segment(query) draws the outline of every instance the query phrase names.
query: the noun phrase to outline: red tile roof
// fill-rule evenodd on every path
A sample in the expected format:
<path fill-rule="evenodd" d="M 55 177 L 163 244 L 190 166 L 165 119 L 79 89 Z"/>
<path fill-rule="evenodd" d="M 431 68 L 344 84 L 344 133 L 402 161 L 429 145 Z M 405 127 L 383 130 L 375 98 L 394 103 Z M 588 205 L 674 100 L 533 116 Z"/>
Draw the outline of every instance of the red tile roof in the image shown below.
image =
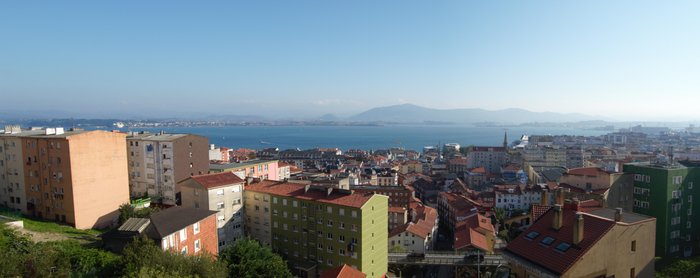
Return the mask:
<path fill-rule="evenodd" d="M 225 185 L 244 183 L 245 181 L 236 175 L 231 172 L 225 172 L 211 174 L 199 175 L 190 177 L 191 179 L 205 188 L 209 189 Z"/>
<path fill-rule="evenodd" d="M 345 206 L 360 208 L 371 198 L 376 194 L 372 193 L 363 193 L 355 192 L 351 194 L 341 192 L 337 189 L 334 189 L 330 195 L 327 195 L 325 191 L 322 191 L 313 189 L 305 190 L 305 185 L 291 182 L 281 182 L 265 180 L 257 183 L 250 184 L 246 187 L 246 191 L 265 193 L 278 196 L 293 197 L 302 200 L 308 200 Z"/>
<path fill-rule="evenodd" d="M 532 220 L 532 222 L 536 221 L 549 210 L 552 206 L 548 205 L 545 205 L 533 204 L 530 211 Z"/>
<path fill-rule="evenodd" d="M 424 239 L 428 237 L 433 232 L 433 228 L 436 224 L 438 216 L 437 212 L 434 208 L 420 205 L 413 210 L 416 214 L 416 222 L 410 222 L 404 225 L 398 227 L 389 232 L 389 237 L 397 235 L 403 232 L 409 232 L 419 237 Z"/>
<path fill-rule="evenodd" d="M 584 232 L 583 241 L 576 245 L 572 245 L 573 227 L 576 211 L 567 209 L 563 209 L 562 226 L 558 231 L 551 228 L 554 215 L 554 209 L 547 212 L 528 229 L 506 246 L 506 252 L 528 261 L 533 264 L 540 266 L 556 274 L 561 275 L 565 273 L 593 246 L 615 225 L 615 221 L 591 215 L 586 213 L 582 213 L 584 220 Z M 571 248 L 563 252 L 554 249 L 562 242 L 571 244 Z M 550 237 L 555 240 L 549 245 L 545 245 L 540 242 L 546 237 Z M 525 236 L 534 231 L 539 232 L 538 236 L 531 240 Z"/>
<path fill-rule="evenodd" d="M 367 276 L 358 270 L 351 267 L 344 263 L 343 265 L 329 269 L 320 274 L 320 278 L 364 278 Z"/>
<path fill-rule="evenodd" d="M 475 215 L 457 223 L 454 233 L 455 237 L 453 245 L 453 249 L 458 250 L 462 250 L 469 247 L 477 248 L 486 252 L 492 252 L 493 248 L 488 240 L 487 234 L 494 234 L 495 229 L 491 223 L 490 219 L 480 214 Z"/>

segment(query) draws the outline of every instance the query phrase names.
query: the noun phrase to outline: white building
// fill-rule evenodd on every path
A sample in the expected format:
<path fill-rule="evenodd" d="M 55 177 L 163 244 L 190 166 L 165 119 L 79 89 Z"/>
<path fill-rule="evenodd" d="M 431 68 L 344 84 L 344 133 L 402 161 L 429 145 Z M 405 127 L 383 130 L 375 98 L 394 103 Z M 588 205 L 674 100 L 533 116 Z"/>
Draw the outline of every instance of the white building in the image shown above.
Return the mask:
<path fill-rule="evenodd" d="M 530 187 L 523 187 L 516 185 L 499 185 L 494 188 L 495 198 L 495 207 L 507 210 L 528 210 L 532 204 L 540 204 L 542 193 L 544 192 L 538 184 Z"/>
<path fill-rule="evenodd" d="M 220 250 L 240 239 L 244 237 L 243 193 L 245 185 L 245 181 L 231 172 L 224 172 L 220 173 L 192 176 L 178 184 L 181 189 L 182 206 L 187 207 L 217 211 L 216 217 L 218 233 L 218 245 Z"/>
<path fill-rule="evenodd" d="M 438 217 L 437 210 L 426 206 L 420 205 L 412 211 L 412 221 L 406 224 L 393 229 L 389 234 L 388 246 L 389 250 L 397 250 L 404 252 L 424 254 L 425 252 L 434 249 L 435 236 L 438 226 Z"/>

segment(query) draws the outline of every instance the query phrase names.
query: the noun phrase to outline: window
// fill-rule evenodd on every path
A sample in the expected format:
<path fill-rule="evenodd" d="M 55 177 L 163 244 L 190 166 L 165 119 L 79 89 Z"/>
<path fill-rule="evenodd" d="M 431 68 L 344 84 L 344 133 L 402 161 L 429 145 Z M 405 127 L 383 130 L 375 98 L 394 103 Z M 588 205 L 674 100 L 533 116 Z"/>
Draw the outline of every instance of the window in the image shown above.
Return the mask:
<path fill-rule="evenodd" d="M 357 211 L 353 210 L 351 214 L 353 218 L 357 218 Z"/>
<path fill-rule="evenodd" d="M 196 253 L 200 251 L 201 250 L 201 246 L 200 239 L 196 239 L 198 240 L 195 240 L 194 245 L 195 250 L 194 252 Z"/>
<path fill-rule="evenodd" d="M 331 233 L 327 233 L 327 239 L 333 239 L 333 234 Z"/>
<path fill-rule="evenodd" d="M 682 176 L 674 176 L 673 179 L 673 184 L 677 185 L 681 184 L 682 180 Z"/>
<path fill-rule="evenodd" d="M 241 185 L 234 185 L 232 189 L 232 192 L 239 192 L 241 191 L 240 186 Z"/>
<path fill-rule="evenodd" d="M 345 240 L 345 239 L 344 235 L 339 235 L 339 240 L 340 242 L 344 242 Z"/>
<path fill-rule="evenodd" d="M 218 189 L 220 190 L 217 190 L 216 194 L 219 195 L 224 195 L 224 190 L 222 189 Z"/>
<path fill-rule="evenodd" d="M 278 198 L 276 197 L 274 197 L 272 198 L 273 204 L 277 204 L 278 202 Z"/>
<path fill-rule="evenodd" d="M 540 233 L 535 231 L 533 231 L 529 233 L 526 236 L 526 238 L 531 239 L 531 240 L 534 239 L 539 236 Z"/>
<path fill-rule="evenodd" d="M 552 244 L 553 243 L 555 239 L 551 237 L 547 236 L 549 237 L 545 237 L 542 241 L 541 239 L 541 243 L 548 246 Z"/>
<path fill-rule="evenodd" d="M 286 206 L 287 204 L 287 199 L 282 199 L 282 205 Z"/>
<path fill-rule="evenodd" d="M 195 222 L 193 226 L 194 234 L 198 234 L 200 231 L 200 224 L 199 222 Z M 195 251 L 196 253 L 196 250 Z"/>
<path fill-rule="evenodd" d="M 327 209 L 327 213 L 330 213 L 328 214 L 332 213 L 332 207 L 328 206 Z"/>
<path fill-rule="evenodd" d="M 180 242 L 181 242 L 187 239 L 187 232 L 186 228 L 179 231 L 180 235 L 179 234 L 180 238 Z"/>
<path fill-rule="evenodd" d="M 691 203 L 692 203 L 693 199 L 692 197 L 694 196 L 690 195 L 688 197 L 688 202 Z"/>
<path fill-rule="evenodd" d="M 635 268 L 631 268 L 630 271 L 630 276 L 631 278 L 635 278 L 636 276 Z"/>
<path fill-rule="evenodd" d="M 181 254 L 186 255 L 188 254 L 188 249 L 186 245 L 183 249 L 182 247 Z"/>
<path fill-rule="evenodd" d="M 555 249 L 561 252 L 565 252 L 569 249 L 571 245 L 567 243 L 563 242 L 562 242 L 556 246 Z"/>
<path fill-rule="evenodd" d="M 633 240 L 631 243 L 631 251 L 634 252 L 636 251 L 636 240 Z"/>
<path fill-rule="evenodd" d="M 292 203 L 293 207 L 297 207 L 298 206 L 298 202 L 295 200 L 293 200 Z"/>
<path fill-rule="evenodd" d="M 686 228 L 689 228 L 687 229 L 691 228 L 691 221 L 687 221 L 686 224 Z"/>
<path fill-rule="evenodd" d="M 689 189 L 693 189 L 693 182 L 688 182 L 688 184 L 687 188 Z"/>
<path fill-rule="evenodd" d="M 340 216 L 344 216 L 345 214 L 345 212 L 343 208 L 340 208 L 339 210 L 339 214 Z"/>
<path fill-rule="evenodd" d="M 216 207 L 218 208 L 216 209 L 220 209 L 219 210 L 224 208 L 224 204 L 223 202 L 218 202 L 220 203 L 217 203 Z"/>

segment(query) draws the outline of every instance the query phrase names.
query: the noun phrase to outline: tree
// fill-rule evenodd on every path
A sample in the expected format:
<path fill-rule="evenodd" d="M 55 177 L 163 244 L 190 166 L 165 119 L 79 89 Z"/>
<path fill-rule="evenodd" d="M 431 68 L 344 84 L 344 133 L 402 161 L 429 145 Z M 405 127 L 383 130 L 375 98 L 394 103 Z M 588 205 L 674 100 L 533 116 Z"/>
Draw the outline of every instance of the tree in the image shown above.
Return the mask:
<path fill-rule="evenodd" d="M 126 203 L 119 206 L 119 210 L 120 214 L 119 219 L 119 226 L 125 222 L 130 218 L 149 218 L 151 214 L 158 212 L 160 209 L 157 207 L 147 207 L 136 210 L 131 204 Z"/>
<path fill-rule="evenodd" d="M 261 246 L 258 242 L 250 239 L 238 240 L 233 246 L 230 246 L 219 253 L 219 260 L 228 266 L 229 273 L 229 277 L 293 277 L 288 269 L 284 260 L 278 255 L 273 253 L 271 249 Z"/>
<path fill-rule="evenodd" d="M 187 256 L 177 253 L 173 253 L 161 250 L 153 241 L 145 237 L 136 237 L 134 241 L 126 246 L 120 259 L 119 266 L 122 271 L 121 276 L 132 277 L 218 277 L 222 278 L 227 276 L 227 272 L 226 265 L 217 261 L 208 254 L 204 254 L 196 256 Z"/>
<path fill-rule="evenodd" d="M 692 261 L 686 260 L 679 260 L 672 263 L 657 273 L 656 277 L 696 277 L 700 276 L 697 271 L 698 269 L 698 263 Z"/>

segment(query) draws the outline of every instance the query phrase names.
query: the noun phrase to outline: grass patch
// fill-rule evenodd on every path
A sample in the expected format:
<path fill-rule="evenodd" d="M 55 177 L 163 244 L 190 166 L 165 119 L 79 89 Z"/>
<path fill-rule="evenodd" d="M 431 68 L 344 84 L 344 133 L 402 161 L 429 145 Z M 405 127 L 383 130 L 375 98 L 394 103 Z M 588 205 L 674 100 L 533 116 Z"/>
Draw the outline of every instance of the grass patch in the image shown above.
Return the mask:
<path fill-rule="evenodd" d="M 22 220 L 24 223 L 24 228 L 31 231 L 45 233 L 52 233 L 63 234 L 70 237 L 78 237 L 85 238 L 85 236 L 95 237 L 103 232 L 103 231 L 92 229 L 81 230 L 67 225 L 51 222 L 44 220 L 27 217 L 13 211 L 4 210 L 0 210 L 0 214 L 7 217 L 18 220 Z"/>

